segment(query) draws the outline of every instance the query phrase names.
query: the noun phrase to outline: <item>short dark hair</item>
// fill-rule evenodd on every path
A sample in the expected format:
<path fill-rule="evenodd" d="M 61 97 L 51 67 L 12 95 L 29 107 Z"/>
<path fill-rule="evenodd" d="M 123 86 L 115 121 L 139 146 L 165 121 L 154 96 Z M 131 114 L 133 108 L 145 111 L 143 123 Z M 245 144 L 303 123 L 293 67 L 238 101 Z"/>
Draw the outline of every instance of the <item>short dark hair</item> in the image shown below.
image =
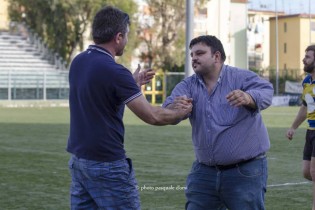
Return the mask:
<path fill-rule="evenodd" d="M 211 53 L 213 54 L 218 51 L 219 53 L 220 51 L 222 61 L 225 61 L 226 57 L 224 49 L 222 44 L 220 40 L 214 36 L 208 35 L 203 35 L 198 37 L 197 37 L 191 40 L 189 47 L 191 49 L 194 45 L 199 43 L 203 43 L 210 47 L 211 49 Z"/>
<path fill-rule="evenodd" d="M 129 15 L 126 13 L 117 8 L 110 6 L 106 6 L 97 12 L 94 18 L 92 26 L 92 33 L 93 41 L 97 44 L 101 44 L 106 43 L 110 41 L 120 32 L 124 34 L 127 32 L 127 26 L 130 25 Z"/>
<path fill-rule="evenodd" d="M 315 45 L 310 45 L 306 48 L 305 52 L 309 51 L 313 51 L 313 55 L 315 56 Z"/>

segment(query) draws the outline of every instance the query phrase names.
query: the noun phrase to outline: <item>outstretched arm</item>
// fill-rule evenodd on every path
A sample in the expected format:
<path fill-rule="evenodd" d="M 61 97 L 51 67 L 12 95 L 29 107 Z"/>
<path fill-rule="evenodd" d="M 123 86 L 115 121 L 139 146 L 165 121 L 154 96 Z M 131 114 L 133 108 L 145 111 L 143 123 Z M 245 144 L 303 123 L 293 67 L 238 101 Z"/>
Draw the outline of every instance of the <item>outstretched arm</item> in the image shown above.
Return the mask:
<path fill-rule="evenodd" d="M 183 96 L 179 96 L 174 99 L 173 103 L 170 104 L 166 106 L 167 108 L 172 109 L 186 109 L 190 107 L 192 103 L 192 99 L 191 98 L 187 98 L 187 96 L 185 95 Z"/>
<path fill-rule="evenodd" d="M 286 134 L 286 137 L 290 140 L 292 140 L 296 130 L 299 126 L 303 123 L 307 116 L 307 107 L 303 104 L 302 104 L 296 117 L 292 124 L 292 125 L 288 130 Z"/>
<path fill-rule="evenodd" d="M 143 95 L 140 96 L 127 103 L 127 105 L 132 112 L 133 112 L 141 119 L 145 122 L 149 124 L 156 125 L 161 125 L 174 124 L 178 122 L 182 119 L 192 111 L 192 105 L 191 103 L 186 106 L 177 107 L 174 109 L 169 109 L 156 106 L 152 106 L 151 103 L 150 105 Z"/>

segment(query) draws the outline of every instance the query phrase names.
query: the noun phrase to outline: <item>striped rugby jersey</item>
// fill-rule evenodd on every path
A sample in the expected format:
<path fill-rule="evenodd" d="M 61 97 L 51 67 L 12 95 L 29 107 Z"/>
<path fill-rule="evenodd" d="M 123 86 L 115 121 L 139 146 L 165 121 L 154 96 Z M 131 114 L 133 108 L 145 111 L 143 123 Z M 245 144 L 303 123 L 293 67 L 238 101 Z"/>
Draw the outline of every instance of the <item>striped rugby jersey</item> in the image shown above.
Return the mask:
<path fill-rule="evenodd" d="M 302 83 L 303 89 L 302 99 L 305 106 L 307 106 L 307 115 L 308 125 L 308 129 L 315 130 L 315 81 L 312 81 L 312 79 L 311 75 L 307 75 L 309 76 L 306 76 Z"/>

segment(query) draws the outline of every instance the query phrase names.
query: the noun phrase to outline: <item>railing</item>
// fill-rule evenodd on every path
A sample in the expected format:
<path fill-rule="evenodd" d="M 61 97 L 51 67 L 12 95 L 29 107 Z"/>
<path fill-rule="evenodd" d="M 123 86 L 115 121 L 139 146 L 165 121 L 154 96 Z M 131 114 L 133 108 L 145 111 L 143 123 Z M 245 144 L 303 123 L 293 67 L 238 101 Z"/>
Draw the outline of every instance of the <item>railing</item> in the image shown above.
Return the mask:
<path fill-rule="evenodd" d="M 8 100 L 33 99 L 38 100 L 61 99 L 68 99 L 69 88 L 68 79 L 68 71 L 61 72 L 47 71 L 20 71 L 11 70 L 5 71 L 5 70 L 0 72 L 0 100 Z"/>
<path fill-rule="evenodd" d="M 40 55 L 41 58 L 48 60 L 50 64 L 55 65 L 55 67 L 59 70 L 64 71 L 62 70 L 67 70 L 66 66 L 66 62 L 56 53 L 49 49 L 43 41 L 41 37 L 40 37 L 29 28 L 28 27 L 28 26 L 23 23 L 12 22 L 11 25 L 10 30 L 12 34 L 17 34 L 22 35 L 22 37 L 28 40 L 31 45 L 34 45 Z"/>
<path fill-rule="evenodd" d="M 166 98 L 168 96 L 172 93 L 171 92 L 175 86 L 177 84 L 182 80 L 183 80 L 185 76 L 185 72 L 167 72 L 165 73 L 161 72 L 157 72 L 155 76 L 150 83 L 149 83 L 142 87 L 142 91 L 148 101 L 153 104 L 161 104 Z"/>

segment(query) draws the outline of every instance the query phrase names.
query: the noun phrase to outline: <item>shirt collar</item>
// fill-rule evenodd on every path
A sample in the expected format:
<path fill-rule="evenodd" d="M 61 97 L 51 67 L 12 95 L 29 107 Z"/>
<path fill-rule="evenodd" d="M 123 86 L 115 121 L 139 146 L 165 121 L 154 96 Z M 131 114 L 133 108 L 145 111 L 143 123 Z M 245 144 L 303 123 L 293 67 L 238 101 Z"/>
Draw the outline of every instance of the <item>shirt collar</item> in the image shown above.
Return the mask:
<path fill-rule="evenodd" d="M 114 58 L 109 51 L 104 48 L 101 47 L 96 45 L 89 45 L 88 50 L 95 50 L 99 52 L 103 53 L 109 56 L 113 59 L 114 59 Z"/>
<path fill-rule="evenodd" d="M 220 74 L 217 81 L 219 83 L 221 83 L 221 81 L 223 77 L 225 74 L 225 73 L 227 66 L 223 64 L 221 68 Z"/>
<path fill-rule="evenodd" d="M 227 67 L 224 63 L 221 68 L 220 74 L 218 78 L 217 83 L 221 83 L 221 81 L 225 73 Z M 204 82 L 201 75 L 197 73 L 196 72 L 196 76 L 201 83 L 205 83 Z"/>

